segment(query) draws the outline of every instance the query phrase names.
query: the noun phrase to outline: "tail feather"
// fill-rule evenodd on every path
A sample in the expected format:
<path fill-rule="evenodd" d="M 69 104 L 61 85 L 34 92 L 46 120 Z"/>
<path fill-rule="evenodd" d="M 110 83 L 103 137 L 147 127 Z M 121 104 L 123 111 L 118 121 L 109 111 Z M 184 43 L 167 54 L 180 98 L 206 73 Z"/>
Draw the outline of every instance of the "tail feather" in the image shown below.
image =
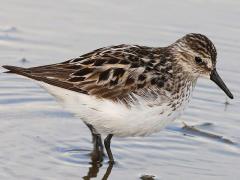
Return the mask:
<path fill-rule="evenodd" d="M 5 72 L 6 73 L 11 73 L 20 75 L 34 79 L 32 75 L 31 76 L 31 71 L 26 68 L 18 67 L 14 66 L 4 65 L 5 66 L 1 66 L 4 68 L 8 70 L 10 70 Z"/>
<path fill-rule="evenodd" d="M 78 92 L 85 93 L 85 94 L 87 93 L 83 90 L 76 88 L 73 83 L 66 81 L 64 80 L 66 79 L 55 77 L 57 78 L 49 78 L 48 74 L 47 73 L 48 72 L 47 70 L 45 74 L 41 72 L 38 68 L 43 68 L 41 67 L 29 68 L 25 68 L 13 66 L 3 65 L 5 66 L 1 66 L 9 71 L 5 72 L 6 73 L 12 73 L 27 77 L 28 78 L 38 81 L 41 81 L 51 85 Z M 47 67 L 46 65 L 45 67 Z M 55 73 L 55 71 L 53 72 Z M 55 76 L 51 76 L 53 77 Z"/>
<path fill-rule="evenodd" d="M 10 71 L 3 72 L 6 73 L 12 73 L 21 74 L 26 73 L 27 69 L 25 68 L 13 66 L 5 65 L 1 67 L 3 67 L 4 68 Z"/>

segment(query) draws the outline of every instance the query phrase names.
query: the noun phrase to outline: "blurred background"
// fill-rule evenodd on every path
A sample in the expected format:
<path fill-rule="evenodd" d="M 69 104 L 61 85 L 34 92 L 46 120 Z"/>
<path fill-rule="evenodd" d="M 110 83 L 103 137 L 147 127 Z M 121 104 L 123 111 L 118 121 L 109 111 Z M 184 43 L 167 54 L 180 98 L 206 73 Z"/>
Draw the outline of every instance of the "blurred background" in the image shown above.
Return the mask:
<path fill-rule="evenodd" d="M 112 144 L 112 148 L 117 164 L 112 168 L 108 166 L 107 159 L 101 164 L 92 163 L 89 154 L 92 149 L 90 132 L 81 121 L 62 109 L 53 98 L 33 82 L 15 75 L 0 73 L 0 179 L 48 180 L 59 179 L 102 179 L 104 175 L 110 179 L 184 179 L 240 179 L 240 173 L 240 110 L 240 51 L 240 1 L 234 0 L 187 0 L 183 1 L 175 0 L 166 1 L 160 0 L 130 0 L 90 0 L 44 0 L 40 1 L 28 0 L 0 0 L 0 65 L 8 64 L 28 67 L 59 62 L 76 57 L 100 47 L 124 43 L 159 47 L 168 45 L 184 35 L 193 32 L 205 34 L 214 42 L 218 52 L 218 58 L 217 67 L 222 77 L 235 96 L 235 100 L 228 100 L 222 91 L 213 83 L 208 80 L 199 80 L 192 100 L 189 107 L 183 116 L 174 123 L 161 132 L 145 138 L 115 138 Z M 186 132 L 182 129 L 182 121 L 190 125 L 197 125 L 201 130 L 222 136 L 232 141 L 233 143 Z M 1 73 L 5 70 L 1 68 Z"/>

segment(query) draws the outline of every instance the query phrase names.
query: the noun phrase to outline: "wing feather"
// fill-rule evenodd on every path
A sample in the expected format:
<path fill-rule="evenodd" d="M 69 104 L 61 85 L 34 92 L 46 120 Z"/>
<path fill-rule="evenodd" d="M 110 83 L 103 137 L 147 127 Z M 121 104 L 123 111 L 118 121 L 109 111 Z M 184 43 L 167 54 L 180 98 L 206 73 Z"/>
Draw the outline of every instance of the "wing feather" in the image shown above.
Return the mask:
<path fill-rule="evenodd" d="M 92 95 L 98 98 L 103 98 L 110 99 L 114 101 L 120 101 L 127 104 L 127 102 L 132 102 L 136 99 L 133 94 L 137 94 L 144 96 L 148 90 L 150 85 L 155 86 L 159 90 L 156 84 L 156 80 L 157 75 L 153 73 L 155 71 L 149 71 L 149 67 L 145 61 L 147 60 L 139 52 L 138 47 L 122 45 L 112 47 L 99 49 L 75 59 L 69 60 L 62 63 L 23 69 L 23 68 L 13 71 L 12 72 L 40 81 L 77 92 Z"/>

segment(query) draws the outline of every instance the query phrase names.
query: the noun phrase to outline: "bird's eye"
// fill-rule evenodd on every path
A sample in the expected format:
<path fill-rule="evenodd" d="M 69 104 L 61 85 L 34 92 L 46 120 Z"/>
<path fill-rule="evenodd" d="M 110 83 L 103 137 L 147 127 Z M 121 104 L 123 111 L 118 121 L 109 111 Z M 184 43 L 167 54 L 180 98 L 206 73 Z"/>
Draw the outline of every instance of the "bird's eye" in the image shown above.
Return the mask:
<path fill-rule="evenodd" d="M 200 65 L 203 64 L 203 60 L 199 57 L 195 57 L 195 60 L 196 64 Z"/>

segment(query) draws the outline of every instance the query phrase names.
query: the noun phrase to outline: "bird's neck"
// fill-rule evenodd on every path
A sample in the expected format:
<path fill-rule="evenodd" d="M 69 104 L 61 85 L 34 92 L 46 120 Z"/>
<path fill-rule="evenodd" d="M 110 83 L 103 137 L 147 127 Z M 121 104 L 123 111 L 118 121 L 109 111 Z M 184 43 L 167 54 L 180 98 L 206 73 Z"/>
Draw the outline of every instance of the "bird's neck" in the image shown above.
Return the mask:
<path fill-rule="evenodd" d="M 163 88 L 167 91 L 174 97 L 176 97 L 180 95 L 178 93 L 186 92 L 187 91 L 192 90 L 196 83 L 198 76 L 197 76 L 189 71 L 189 69 L 185 68 L 184 64 L 181 63 L 178 58 L 178 54 L 173 53 L 172 49 L 173 47 L 171 46 L 167 46 L 169 47 L 155 48 L 154 52 L 157 56 L 154 63 L 155 63 L 153 68 L 156 70 L 156 73 L 159 78 L 160 81 L 164 81 L 164 86 Z"/>

